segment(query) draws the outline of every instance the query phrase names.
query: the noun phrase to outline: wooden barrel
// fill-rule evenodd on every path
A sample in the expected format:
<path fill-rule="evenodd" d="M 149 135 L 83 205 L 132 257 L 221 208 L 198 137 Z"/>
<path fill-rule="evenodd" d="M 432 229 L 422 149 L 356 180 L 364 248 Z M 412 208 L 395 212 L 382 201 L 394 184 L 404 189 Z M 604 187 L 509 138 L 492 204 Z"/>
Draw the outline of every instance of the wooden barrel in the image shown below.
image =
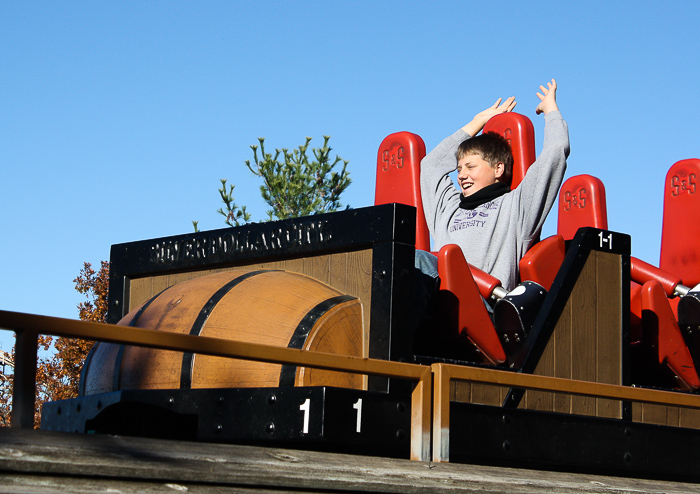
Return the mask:
<path fill-rule="evenodd" d="M 355 356 L 363 356 L 362 306 L 358 299 L 344 294 L 308 276 L 284 271 L 264 270 L 253 271 L 237 270 L 207 275 L 171 286 L 126 315 L 118 324 L 150 329 Z M 333 386 L 362 389 L 363 376 L 287 365 L 273 364 L 106 343 L 97 343 L 86 360 L 81 381 L 81 394 L 89 395 L 119 390 L 138 389 L 174 389 L 303 386 Z"/>

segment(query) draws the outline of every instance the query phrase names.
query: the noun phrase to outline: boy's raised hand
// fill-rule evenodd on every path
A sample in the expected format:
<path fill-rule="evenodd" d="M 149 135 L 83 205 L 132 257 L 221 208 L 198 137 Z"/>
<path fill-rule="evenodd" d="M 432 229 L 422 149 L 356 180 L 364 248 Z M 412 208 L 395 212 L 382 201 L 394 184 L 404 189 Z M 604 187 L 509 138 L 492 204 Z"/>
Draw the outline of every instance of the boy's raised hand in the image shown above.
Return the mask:
<path fill-rule="evenodd" d="M 498 114 L 512 111 L 516 105 L 515 97 L 509 97 L 503 102 L 502 98 L 500 98 L 490 107 L 477 114 L 474 119 L 482 122 L 486 124 L 490 118 Z"/>
<path fill-rule="evenodd" d="M 556 81 L 553 79 L 547 83 L 547 87 L 540 85 L 540 89 L 542 93 L 538 92 L 536 96 L 541 100 L 536 109 L 536 113 L 539 114 L 543 113 L 546 114 L 552 111 L 558 111 L 558 107 L 556 101 L 556 94 L 557 86 Z"/>
<path fill-rule="evenodd" d="M 510 97 L 503 101 L 501 97 L 490 107 L 478 113 L 469 124 L 465 125 L 463 128 L 469 135 L 474 136 L 480 132 L 488 121 L 494 116 L 503 113 L 512 111 L 516 105 L 515 97 Z"/>

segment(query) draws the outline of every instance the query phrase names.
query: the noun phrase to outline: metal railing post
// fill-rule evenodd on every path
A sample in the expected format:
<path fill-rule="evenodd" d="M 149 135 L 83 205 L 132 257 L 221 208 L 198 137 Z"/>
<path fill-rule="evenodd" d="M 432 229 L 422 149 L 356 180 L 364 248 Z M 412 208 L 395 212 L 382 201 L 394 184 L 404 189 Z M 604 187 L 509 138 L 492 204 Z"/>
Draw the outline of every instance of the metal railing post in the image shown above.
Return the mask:
<path fill-rule="evenodd" d="M 18 331 L 16 334 L 15 361 L 11 421 L 11 427 L 16 428 L 33 428 L 34 424 L 36 373 L 38 360 L 37 355 L 38 334 L 33 331 Z"/>
<path fill-rule="evenodd" d="M 432 368 L 434 379 L 433 411 L 432 460 L 435 462 L 449 462 L 449 441 L 450 419 L 450 380 L 449 367 L 444 364 L 432 364 Z"/>
<path fill-rule="evenodd" d="M 431 368 L 427 367 L 424 371 L 420 379 L 417 383 L 412 394 L 410 449 L 410 460 L 430 461 L 431 433 L 431 415 L 433 378 Z"/>

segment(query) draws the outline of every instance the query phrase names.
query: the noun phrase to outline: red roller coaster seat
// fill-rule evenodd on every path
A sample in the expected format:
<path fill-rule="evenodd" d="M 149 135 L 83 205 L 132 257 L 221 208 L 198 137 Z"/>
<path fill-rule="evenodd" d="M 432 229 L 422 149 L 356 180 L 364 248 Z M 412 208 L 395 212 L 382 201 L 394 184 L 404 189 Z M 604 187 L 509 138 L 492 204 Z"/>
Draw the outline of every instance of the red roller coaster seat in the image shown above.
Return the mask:
<path fill-rule="evenodd" d="M 375 196 L 375 205 L 394 203 L 405 204 L 416 207 L 416 248 L 421 250 L 430 251 L 430 237 L 422 205 L 420 185 L 420 162 L 427 153 L 423 139 L 416 134 L 404 131 L 389 135 L 381 143 L 378 151 Z"/>
<path fill-rule="evenodd" d="M 486 309 L 481 297 L 480 287 L 484 285 L 500 286 L 500 281 L 484 272 L 466 263 L 464 256 L 460 247 L 454 244 L 450 244 L 441 248 L 437 254 L 438 260 L 438 272 L 441 280 L 440 289 L 450 292 L 457 300 L 457 317 L 459 332 L 464 333 L 479 351 L 485 361 L 494 364 L 499 364 L 505 362 L 506 356 L 489 314 Z"/>
<path fill-rule="evenodd" d="M 684 295 L 688 289 L 684 284 L 694 285 L 700 281 L 700 260 L 692 258 L 700 253 L 697 243 L 700 239 L 699 214 L 700 203 L 696 194 L 696 178 L 700 173 L 700 160 L 681 160 L 671 167 L 666 177 L 664 193 L 664 210 L 661 249 L 660 268 L 635 258 L 631 258 L 631 274 L 633 302 L 635 293 L 640 292 L 641 306 L 638 302 L 632 304 L 632 322 L 641 321 L 641 328 L 632 325 L 632 341 L 642 340 L 643 345 L 655 345 L 658 338 L 658 364 L 666 364 L 677 376 L 685 388 L 700 389 L 696 367 L 700 362 L 694 361 L 687 345 L 692 343 L 683 339 L 678 323 L 677 307 L 680 300 L 679 294 Z M 653 282 L 653 290 L 647 286 Z"/>
<path fill-rule="evenodd" d="M 685 343 L 675 317 L 668 302 L 667 296 L 661 284 L 656 281 L 647 281 L 641 288 L 641 304 L 643 316 L 642 321 L 643 326 L 646 330 L 649 315 L 645 314 L 646 310 L 655 315 L 650 331 L 657 333 L 653 335 L 644 334 L 658 344 L 658 363 L 662 365 L 666 364 L 681 382 L 681 386 L 694 390 L 700 389 L 700 381 L 689 350 Z"/>
<path fill-rule="evenodd" d="M 700 283 L 700 159 L 687 159 L 676 162 L 669 170 L 666 176 L 664 188 L 664 203 L 660 258 L 659 268 L 682 278 L 684 284 L 692 287 Z"/>
<path fill-rule="evenodd" d="M 562 235 L 553 235 L 537 243 L 528 250 L 519 263 L 520 279 L 534 281 L 549 291 L 562 264 L 565 256 L 565 243 Z"/>
<path fill-rule="evenodd" d="M 608 230 L 605 189 L 601 180 L 590 175 L 579 175 L 567 179 L 562 186 L 559 195 L 557 232 L 567 241 L 573 239 L 578 229 L 582 227 L 593 227 Z"/>

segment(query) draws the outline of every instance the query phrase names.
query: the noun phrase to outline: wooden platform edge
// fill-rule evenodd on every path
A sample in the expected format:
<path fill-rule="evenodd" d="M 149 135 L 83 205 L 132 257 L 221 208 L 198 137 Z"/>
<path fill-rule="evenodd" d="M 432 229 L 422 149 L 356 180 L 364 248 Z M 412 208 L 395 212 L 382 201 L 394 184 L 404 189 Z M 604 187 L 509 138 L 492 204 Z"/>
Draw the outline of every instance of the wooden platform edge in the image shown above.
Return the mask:
<path fill-rule="evenodd" d="M 473 492 L 545 493 L 555 492 L 588 493 L 638 492 L 661 493 L 700 492 L 700 485 L 675 482 L 582 474 L 445 463 L 432 463 L 393 459 L 252 446 L 186 442 L 114 436 L 84 435 L 17 429 L 0 429 L 0 492 L 104 492 L 109 489 L 125 492 L 307 492 L 466 493 Z"/>

